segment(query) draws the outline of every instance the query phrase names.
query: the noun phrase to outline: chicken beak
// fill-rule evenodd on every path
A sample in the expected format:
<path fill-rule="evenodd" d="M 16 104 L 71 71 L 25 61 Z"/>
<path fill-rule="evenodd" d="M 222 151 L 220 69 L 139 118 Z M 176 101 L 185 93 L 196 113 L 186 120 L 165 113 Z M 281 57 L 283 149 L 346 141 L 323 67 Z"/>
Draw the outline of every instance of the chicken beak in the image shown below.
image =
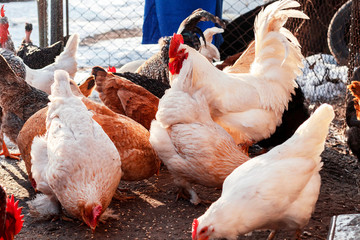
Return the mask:
<path fill-rule="evenodd" d="M 175 61 L 176 58 L 174 56 L 173 58 L 169 58 L 169 63 L 173 63 L 171 62 Z"/>

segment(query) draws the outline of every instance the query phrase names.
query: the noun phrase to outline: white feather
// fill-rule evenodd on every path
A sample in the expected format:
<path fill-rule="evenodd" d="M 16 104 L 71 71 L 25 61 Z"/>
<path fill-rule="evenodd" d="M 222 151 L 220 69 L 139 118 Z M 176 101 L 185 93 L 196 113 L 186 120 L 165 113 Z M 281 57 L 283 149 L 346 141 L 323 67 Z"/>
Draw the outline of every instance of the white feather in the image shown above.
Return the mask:
<path fill-rule="evenodd" d="M 55 62 L 41 69 L 32 69 L 25 65 L 26 69 L 26 74 L 25 81 L 32 86 L 41 90 L 49 94 L 51 94 L 50 88 L 52 83 L 54 82 L 54 74 L 55 70 L 63 70 L 67 71 L 73 80 L 77 71 L 77 66 L 76 55 L 78 47 L 79 41 L 79 34 L 73 34 L 68 40 L 63 52 L 58 56 L 56 57 Z"/>

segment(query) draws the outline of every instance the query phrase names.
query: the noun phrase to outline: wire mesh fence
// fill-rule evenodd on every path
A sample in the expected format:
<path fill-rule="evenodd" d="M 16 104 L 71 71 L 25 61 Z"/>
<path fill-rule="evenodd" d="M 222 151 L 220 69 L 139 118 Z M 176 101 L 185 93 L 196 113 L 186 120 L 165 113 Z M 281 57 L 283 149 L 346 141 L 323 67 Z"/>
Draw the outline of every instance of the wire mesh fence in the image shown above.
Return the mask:
<path fill-rule="evenodd" d="M 333 49 L 339 48 L 338 55 L 345 49 L 349 52 L 348 44 L 350 43 L 350 23 L 351 1 L 341 0 L 299 0 L 300 8 L 309 16 L 310 20 L 298 19 L 289 19 L 286 26 L 298 39 L 302 48 L 302 52 L 306 58 L 303 76 L 298 78 L 298 83 L 302 88 L 309 101 L 326 101 L 345 94 L 348 70 L 346 66 L 349 61 L 355 61 L 345 56 L 345 60 L 334 59 L 330 54 L 336 55 Z M 95 65 L 106 66 L 110 65 L 119 67 L 128 62 L 140 59 L 147 59 L 160 50 L 156 44 L 141 44 L 145 1 L 141 0 L 121 1 L 107 1 L 107 3 L 93 0 L 69 0 L 69 11 L 70 33 L 80 32 L 81 39 L 78 57 L 80 67 L 91 67 Z M 222 60 L 230 56 L 243 51 L 254 38 L 253 27 L 255 17 L 261 9 L 273 1 L 257 0 L 253 1 L 247 0 L 223 0 L 222 18 L 228 22 L 227 27 L 222 35 L 223 41 L 219 48 Z M 358 39 L 359 30 L 355 33 L 352 39 L 353 46 L 360 46 Z M 354 24 L 359 19 L 355 16 Z"/>

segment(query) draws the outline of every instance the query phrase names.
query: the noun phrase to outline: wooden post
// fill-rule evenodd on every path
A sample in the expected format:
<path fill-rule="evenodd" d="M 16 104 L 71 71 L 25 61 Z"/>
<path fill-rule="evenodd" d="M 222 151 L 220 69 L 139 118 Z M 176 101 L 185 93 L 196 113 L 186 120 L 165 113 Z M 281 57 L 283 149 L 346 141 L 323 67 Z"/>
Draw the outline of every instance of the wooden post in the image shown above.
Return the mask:
<path fill-rule="evenodd" d="M 64 37 L 63 30 L 63 1 L 61 0 L 51 0 L 51 44 L 52 44 L 58 41 L 63 40 L 63 35 Z"/>
<path fill-rule="evenodd" d="M 38 14 L 39 32 L 39 43 L 40 47 L 46 47 L 48 44 L 48 39 L 47 37 L 48 33 L 47 10 L 47 0 L 37 0 Z"/>

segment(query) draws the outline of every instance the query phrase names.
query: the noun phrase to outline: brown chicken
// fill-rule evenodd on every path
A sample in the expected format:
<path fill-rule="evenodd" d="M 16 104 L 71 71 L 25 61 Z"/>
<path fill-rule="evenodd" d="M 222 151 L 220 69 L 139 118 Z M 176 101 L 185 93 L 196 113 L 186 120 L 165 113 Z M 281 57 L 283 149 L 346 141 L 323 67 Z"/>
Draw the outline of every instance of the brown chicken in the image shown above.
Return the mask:
<path fill-rule="evenodd" d="M 90 76 L 83 82 L 79 85 L 79 88 L 81 92 L 85 97 L 89 97 L 92 93 L 95 88 L 95 78 L 94 76 Z"/>
<path fill-rule="evenodd" d="M 99 93 L 99 97 L 106 106 L 116 113 L 123 114 L 129 117 L 142 125 L 149 130 L 151 122 L 155 117 L 157 110 L 159 99 L 147 90 L 144 88 L 120 76 L 116 76 L 112 73 L 107 73 L 102 67 L 93 67 L 92 73 L 95 77 L 96 89 Z"/>
<path fill-rule="evenodd" d="M 17 76 L 5 60 L 3 56 L 0 56 L 0 75 L 2 76 L 0 79 L 0 106 L 2 109 L 2 115 L 1 132 L 5 134 L 12 142 L 16 143 L 16 139 L 19 132 L 27 119 L 40 109 L 46 106 L 49 101 L 46 93 L 31 86 L 25 82 L 22 78 Z M 4 154 L 7 149 L 3 141 Z M 9 154 L 9 157 L 16 157 L 10 154 Z"/>
<path fill-rule="evenodd" d="M 159 171 L 160 161 L 156 155 L 149 141 L 149 132 L 142 126 L 128 117 L 115 113 L 105 106 L 95 102 L 81 95 L 80 89 L 73 80 L 71 86 L 73 93 L 81 98 L 86 107 L 94 113 L 93 119 L 100 124 L 103 129 L 114 143 L 121 157 L 123 175 L 121 179 L 127 181 L 135 181 L 149 178 Z M 21 155 L 25 162 L 26 169 L 32 186 L 36 189 L 36 183 L 32 177 L 31 168 L 31 155 L 30 155 L 32 143 L 35 136 L 45 135 L 46 129 L 46 125 L 45 127 L 47 107 L 33 115 L 25 124 L 18 136 L 17 142 Z"/>

